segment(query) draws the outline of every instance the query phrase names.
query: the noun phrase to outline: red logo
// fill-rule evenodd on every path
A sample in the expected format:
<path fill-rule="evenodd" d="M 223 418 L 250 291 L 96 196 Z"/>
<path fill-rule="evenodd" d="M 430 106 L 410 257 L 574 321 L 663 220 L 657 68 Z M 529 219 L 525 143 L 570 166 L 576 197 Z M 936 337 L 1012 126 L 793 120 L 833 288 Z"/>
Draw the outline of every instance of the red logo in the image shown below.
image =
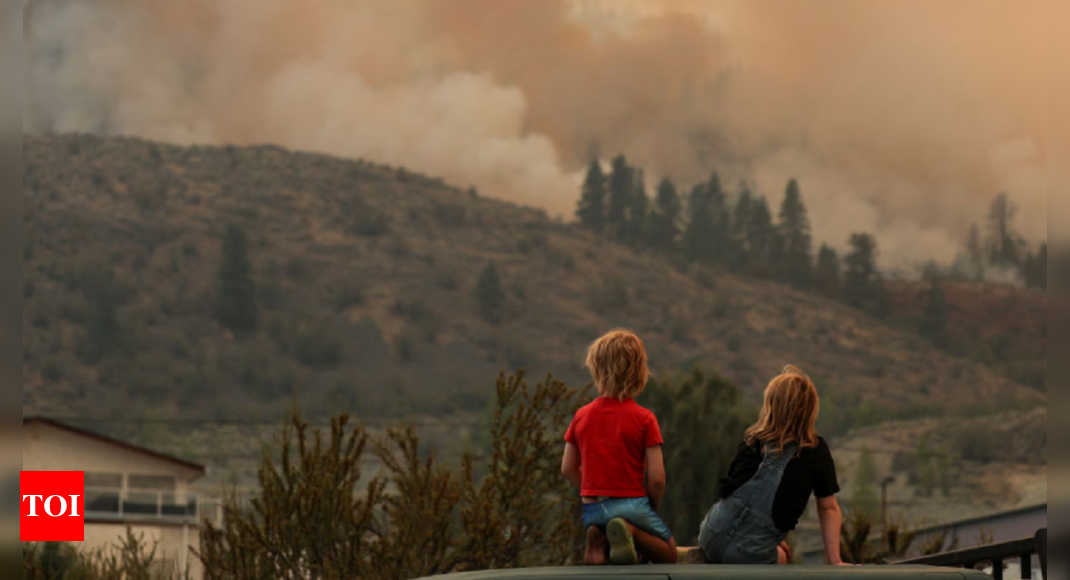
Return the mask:
<path fill-rule="evenodd" d="M 20 541 L 84 541 L 84 472 L 40 471 L 21 471 L 20 476 L 20 493 L 21 501 L 20 524 Z"/>

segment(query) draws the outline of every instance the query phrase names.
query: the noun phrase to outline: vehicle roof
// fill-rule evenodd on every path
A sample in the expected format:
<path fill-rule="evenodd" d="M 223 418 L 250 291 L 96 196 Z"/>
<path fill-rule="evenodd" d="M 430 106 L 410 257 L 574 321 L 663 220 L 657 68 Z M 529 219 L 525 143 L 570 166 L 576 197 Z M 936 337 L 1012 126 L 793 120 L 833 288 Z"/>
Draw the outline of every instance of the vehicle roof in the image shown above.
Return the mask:
<path fill-rule="evenodd" d="M 701 580 L 705 579 L 716 580 L 774 579 L 779 580 L 855 580 L 875 579 L 884 580 L 916 580 L 923 577 L 933 580 L 992 580 L 980 571 L 926 566 L 901 566 L 879 565 L 846 567 L 828 566 L 788 566 L 784 567 L 766 566 L 692 565 L 641 565 L 632 566 L 566 567 L 513 569 L 458 573 L 435 577 L 439 580 L 578 580 L 585 579 L 610 580 L 615 578 L 645 580 Z"/>

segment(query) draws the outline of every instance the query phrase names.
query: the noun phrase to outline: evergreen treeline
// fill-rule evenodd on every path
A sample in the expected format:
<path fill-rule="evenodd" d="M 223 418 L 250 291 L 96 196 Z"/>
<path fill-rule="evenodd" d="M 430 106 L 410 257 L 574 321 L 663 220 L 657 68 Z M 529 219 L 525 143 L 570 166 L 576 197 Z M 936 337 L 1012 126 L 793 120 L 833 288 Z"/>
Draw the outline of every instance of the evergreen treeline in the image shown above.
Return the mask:
<path fill-rule="evenodd" d="M 590 163 L 576 214 L 581 226 L 634 247 L 679 257 L 693 263 L 711 265 L 751 276 L 776 280 L 796 288 L 813 291 L 842 300 L 877 317 L 886 317 L 891 309 L 878 263 L 878 242 L 872 234 L 857 232 L 848 239 L 849 254 L 841 257 L 829 244 L 822 244 L 815 254 L 814 239 L 800 182 L 791 178 L 775 218 L 766 198 L 757 194 L 744 181 L 730 197 L 717 173 L 686 191 L 667 178 L 661 180 L 651 201 L 647 194 L 642 169 L 631 165 L 623 154 L 612 160 L 608 174 L 598 159 Z M 1044 289 L 1047 284 L 1047 243 L 1033 252 L 1014 228 L 1015 207 L 1006 194 L 999 194 L 991 206 L 984 234 L 975 226 L 966 245 L 965 257 L 948 275 L 983 279 L 985 268 L 1015 270 L 1028 287 Z"/>
<path fill-rule="evenodd" d="M 597 159 L 589 165 L 576 214 L 583 227 L 634 247 L 681 257 L 692 263 L 711 265 L 751 276 L 776 280 L 800 289 L 813 289 L 830 296 L 844 299 L 877 315 L 882 314 L 884 301 L 879 271 L 876 264 L 876 240 L 867 234 L 858 234 L 852 238 L 852 254 L 842 259 L 848 270 L 841 272 L 841 259 L 833 248 L 823 244 L 815 259 L 812 230 L 800 185 L 794 178 L 787 184 L 783 202 L 775 215 L 764 196 L 756 195 L 747 183 L 741 183 L 734 194 L 729 194 L 717 172 L 685 192 L 667 178 L 660 182 L 652 200 L 647 195 L 641 168 L 630 165 L 626 157 L 619 156 L 612 160 L 608 173 Z"/>

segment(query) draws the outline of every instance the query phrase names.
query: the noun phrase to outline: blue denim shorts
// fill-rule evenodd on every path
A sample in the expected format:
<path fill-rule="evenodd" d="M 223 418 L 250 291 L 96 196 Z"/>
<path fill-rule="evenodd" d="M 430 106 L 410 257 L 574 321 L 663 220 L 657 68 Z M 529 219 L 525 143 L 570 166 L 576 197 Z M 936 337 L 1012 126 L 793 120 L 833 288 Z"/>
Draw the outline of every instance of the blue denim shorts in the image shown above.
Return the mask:
<path fill-rule="evenodd" d="M 592 504 L 584 504 L 582 520 L 585 529 L 594 526 L 604 529 L 611 519 L 622 518 L 637 528 L 655 536 L 666 542 L 672 539 L 672 533 L 657 513 L 653 510 L 647 497 L 639 498 L 615 498 Z"/>

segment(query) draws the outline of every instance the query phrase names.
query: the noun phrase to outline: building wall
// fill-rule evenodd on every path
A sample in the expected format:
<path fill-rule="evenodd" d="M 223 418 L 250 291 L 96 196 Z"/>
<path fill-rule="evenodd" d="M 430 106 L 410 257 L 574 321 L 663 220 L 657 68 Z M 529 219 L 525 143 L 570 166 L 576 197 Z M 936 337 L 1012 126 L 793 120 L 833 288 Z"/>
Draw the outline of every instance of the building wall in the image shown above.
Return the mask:
<path fill-rule="evenodd" d="M 187 491 L 189 481 L 197 477 L 198 473 L 175 463 L 119 447 L 106 442 L 83 436 L 45 424 L 36 423 L 24 425 L 23 446 L 23 471 L 76 471 L 155 475 L 155 474 L 176 476 L 178 493 Z"/>
<path fill-rule="evenodd" d="M 23 445 L 23 470 L 36 471 L 77 471 L 122 474 L 122 487 L 128 487 L 129 475 L 147 475 L 170 476 L 175 478 L 175 495 L 180 499 L 190 492 L 189 482 L 200 476 L 199 472 L 179 464 L 41 423 L 24 424 Z M 165 565 L 190 565 L 193 580 L 203 577 L 201 566 L 190 553 L 190 549 L 199 547 L 199 532 L 195 521 L 187 525 L 177 522 L 140 521 L 128 518 L 120 521 L 95 520 L 88 513 L 85 530 L 85 541 L 75 546 L 83 550 L 110 550 L 125 537 L 127 525 L 137 535 L 143 535 L 147 546 L 156 545 L 157 555 Z"/>
<path fill-rule="evenodd" d="M 189 550 L 199 548 L 199 530 L 197 526 L 129 524 L 121 522 L 97 522 L 87 521 L 85 528 L 85 540 L 78 548 L 87 551 L 101 550 L 109 554 L 125 539 L 127 527 L 149 547 L 156 545 L 156 557 L 162 566 L 175 567 L 182 571 L 182 566 L 189 566 L 191 577 L 196 580 L 203 578 L 203 566 Z"/>

